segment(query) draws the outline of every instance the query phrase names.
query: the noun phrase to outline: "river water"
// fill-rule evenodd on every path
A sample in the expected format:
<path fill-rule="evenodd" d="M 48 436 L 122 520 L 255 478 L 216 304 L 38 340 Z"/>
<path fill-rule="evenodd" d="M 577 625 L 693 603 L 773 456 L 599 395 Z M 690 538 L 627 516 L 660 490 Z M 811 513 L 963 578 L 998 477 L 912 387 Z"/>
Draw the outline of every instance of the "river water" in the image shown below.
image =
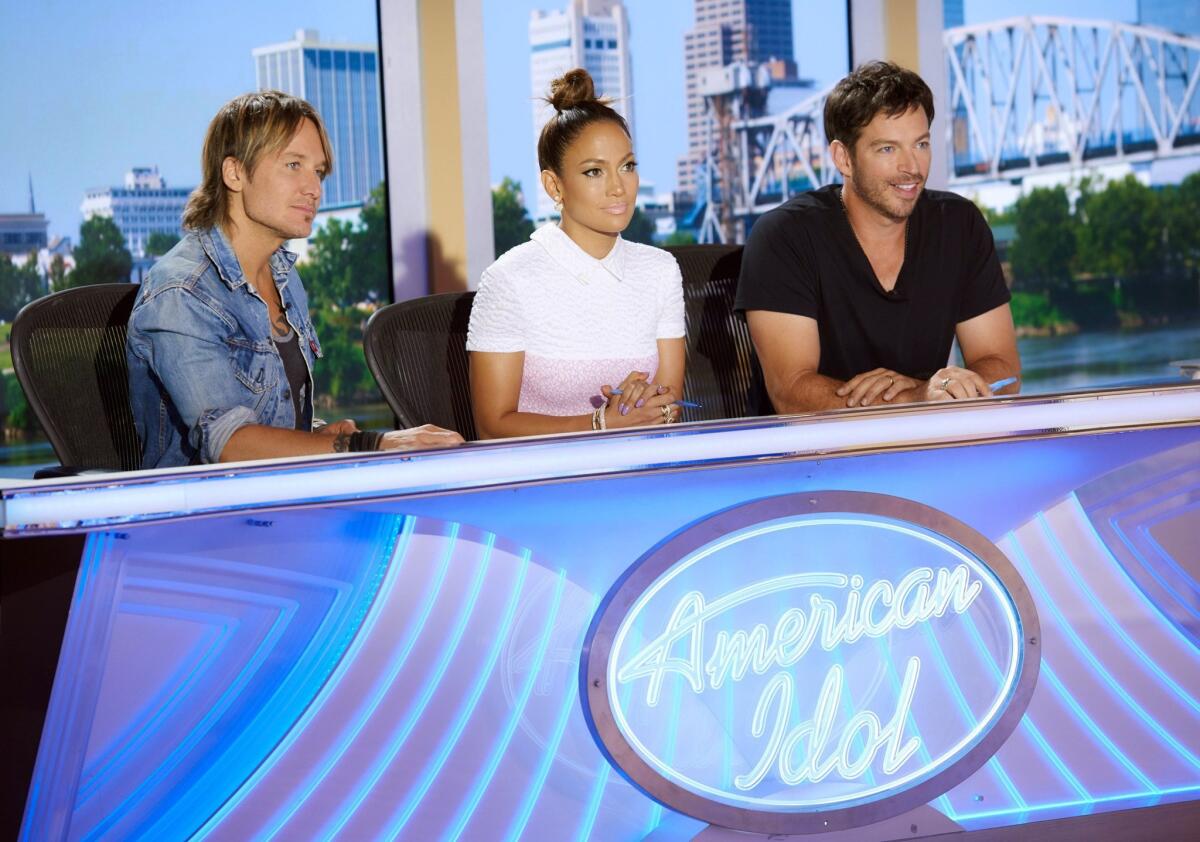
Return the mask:
<path fill-rule="evenodd" d="M 1082 333 L 1069 336 L 1021 338 L 1018 343 L 1022 361 L 1023 381 L 1022 394 L 1039 394 L 1160 380 L 1177 381 L 1180 375 L 1179 368 L 1171 365 L 1171 361 L 1200 358 L 1200 322 L 1187 325 L 1153 329 Z"/>

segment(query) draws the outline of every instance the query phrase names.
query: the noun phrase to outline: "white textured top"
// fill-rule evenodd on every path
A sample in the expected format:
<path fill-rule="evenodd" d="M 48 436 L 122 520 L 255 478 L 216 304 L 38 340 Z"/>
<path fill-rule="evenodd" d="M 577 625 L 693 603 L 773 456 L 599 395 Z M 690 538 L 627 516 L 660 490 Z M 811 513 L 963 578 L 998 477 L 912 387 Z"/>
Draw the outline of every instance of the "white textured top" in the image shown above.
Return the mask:
<path fill-rule="evenodd" d="M 683 337 L 685 332 L 681 274 L 676 259 L 661 249 L 617 239 L 611 252 L 601 261 L 589 256 L 555 224 L 537 229 L 528 241 L 508 251 L 484 271 L 471 314 L 466 348 L 470 351 L 525 353 L 518 411 L 555 415 L 583 414 L 599 404 L 601 384 L 616 385 L 632 371 L 645 371 L 653 378 L 657 368 L 657 340 Z"/>

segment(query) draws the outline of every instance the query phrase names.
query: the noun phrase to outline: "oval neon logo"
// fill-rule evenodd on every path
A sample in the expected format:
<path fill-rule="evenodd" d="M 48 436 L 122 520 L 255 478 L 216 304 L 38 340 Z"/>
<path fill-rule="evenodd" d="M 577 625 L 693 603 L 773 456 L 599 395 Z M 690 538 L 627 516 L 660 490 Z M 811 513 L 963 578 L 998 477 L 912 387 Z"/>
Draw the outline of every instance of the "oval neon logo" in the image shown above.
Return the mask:
<path fill-rule="evenodd" d="M 721 826 L 763 833 L 793 833 L 854 827 L 895 815 L 938 797 L 984 764 L 1017 725 L 1037 679 L 1039 621 L 1024 583 L 1002 552 L 982 536 L 945 514 L 913 502 L 877 494 L 830 492 L 768 498 L 718 513 L 678 533 L 634 564 L 611 590 L 590 628 L 580 669 L 586 718 L 604 753 L 635 785 L 671 808 Z"/>

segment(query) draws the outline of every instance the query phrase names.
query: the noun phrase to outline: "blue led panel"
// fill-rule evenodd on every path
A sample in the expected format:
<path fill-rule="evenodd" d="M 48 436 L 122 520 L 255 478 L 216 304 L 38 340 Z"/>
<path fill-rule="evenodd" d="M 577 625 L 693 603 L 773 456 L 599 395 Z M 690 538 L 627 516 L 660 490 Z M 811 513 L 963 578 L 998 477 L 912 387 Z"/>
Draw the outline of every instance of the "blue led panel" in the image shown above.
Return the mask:
<path fill-rule="evenodd" d="M 1019 575 L 1040 618 L 1040 670 L 1024 716 L 977 772 L 923 806 L 951 827 L 983 828 L 1200 796 L 1200 650 L 1193 611 L 1200 603 L 1194 535 L 1200 534 L 1200 427 L 1184 426 L 837 458 L 762 461 L 379 501 L 145 524 L 89 535 L 22 828 L 22 839 L 523 839 L 688 840 L 705 826 L 655 802 L 608 763 L 585 720 L 578 678 L 586 634 L 607 593 L 634 562 L 679 533 L 730 507 L 782 494 L 860 492 L 897 497 L 945 513 L 988 539 Z M 946 721 L 941 734 L 924 696 L 902 735 L 915 767 L 934 763 L 967 718 L 982 715 L 1007 684 L 1011 662 L 1000 613 L 976 613 L 973 607 L 820 652 L 816 678 L 793 670 L 790 729 L 813 715 L 825 675 L 841 675 L 846 687 L 829 714 L 848 720 L 872 704 L 903 701 L 912 657 L 921 660 L 917 694 L 936 696 Z M 754 767 L 743 708 L 728 694 L 714 690 L 698 704 L 683 675 L 668 674 L 660 687 L 651 753 L 667 762 L 704 755 L 711 785 L 724 790 Z M 881 519 L 791 530 L 821 569 L 864 578 L 860 593 L 894 574 L 878 552 Z M 786 531 L 752 536 L 742 557 L 707 571 L 700 588 L 708 605 L 753 582 L 804 572 L 777 560 L 796 546 Z M 631 653 L 645 652 L 688 592 L 685 588 L 629 624 L 621 643 Z M 904 535 L 905 570 L 956 566 L 925 555 L 926 533 Z M 793 606 L 782 590 L 737 622 L 774 624 Z M 884 781 L 882 749 L 854 777 L 861 794 Z M 614 689 L 613 704 L 627 707 L 648 691 L 644 677 Z M 780 669 L 742 675 L 762 692 Z M 863 754 L 863 736 L 850 745 L 848 764 Z"/>

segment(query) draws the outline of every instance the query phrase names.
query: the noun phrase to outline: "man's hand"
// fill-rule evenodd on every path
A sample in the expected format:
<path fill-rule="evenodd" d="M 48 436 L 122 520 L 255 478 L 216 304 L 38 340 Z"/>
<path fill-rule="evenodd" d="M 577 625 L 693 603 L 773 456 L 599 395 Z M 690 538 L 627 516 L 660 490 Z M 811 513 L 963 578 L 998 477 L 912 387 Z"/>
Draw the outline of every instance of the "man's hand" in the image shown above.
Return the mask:
<path fill-rule="evenodd" d="M 355 421 L 351 419 L 344 419 L 334 422 L 325 424 L 314 429 L 313 432 L 318 434 L 335 436 L 357 432 L 358 428 Z"/>
<path fill-rule="evenodd" d="M 992 396 L 993 394 L 986 381 L 978 374 L 972 370 L 955 366 L 948 366 L 935 373 L 925 385 L 924 401 L 939 401 Z"/>
<path fill-rule="evenodd" d="M 428 424 L 417 427 L 403 430 L 390 431 L 384 434 L 379 446 L 379 450 L 419 450 L 423 449 L 456 446 L 464 441 L 459 433 Z"/>
<path fill-rule="evenodd" d="M 892 370 L 884 368 L 877 368 L 857 375 L 836 390 L 837 396 L 846 397 L 846 407 L 869 406 L 878 400 L 889 403 L 902 392 L 921 386 L 918 381 Z"/>

